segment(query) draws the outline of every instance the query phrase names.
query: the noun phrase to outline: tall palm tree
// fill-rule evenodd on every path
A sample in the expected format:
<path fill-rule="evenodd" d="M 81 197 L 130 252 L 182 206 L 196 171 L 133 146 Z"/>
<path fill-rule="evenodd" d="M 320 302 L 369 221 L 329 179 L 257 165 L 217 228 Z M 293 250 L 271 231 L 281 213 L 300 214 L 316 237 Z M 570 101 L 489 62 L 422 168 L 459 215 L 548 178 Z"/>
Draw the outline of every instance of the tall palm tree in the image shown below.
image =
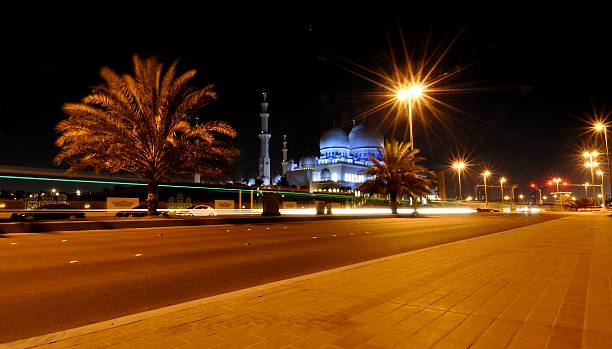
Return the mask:
<path fill-rule="evenodd" d="M 374 164 L 365 170 L 365 175 L 372 179 L 360 185 L 359 190 L 365 193 L 389 195 L 391 200 L 391 210 L 393 214 L 397 214 L 398 198 L 402 195 L 407 195 L 413 198 L 431 193 L 430 187 L 432 184 L 433 173 L 420 163 L 425 158 L 416 156 L 420 151 L 417 149 L 411 150 L 410 143 L 405 143 L 394 140 L 390 140 L 384 144 L 384 146 L 378 148 L 381 161 L 373 155 L 369 158 Z"/>
<path fill-rule="evenodd" d="M 196 112 L 217 98 L 212 84 L 201 88 L 190 87 L 189 83 L 196 74 L 195 69 L 177 75 L 177 60 L 164 71 L 164 66 L 155 58 L 143 58 L 133 55 L 133 75 L 120 75 L 106 67 L 101 69 L 100 74 L 104 82 L 95 88 L 79 103 L 65 103 L 62 109 L 68 117 L 55 126 L 60 135 L 55 144 L 62 149 L 54 160 L 58 164 L 67 163 L 69 173 L 92 170 L 111 174 L 131 173 L 147 181 L 147 201 L 149 215 L 157 210 L 157 196 L 159 183 L 174 174 L 197 172 L 206 177 L 220 178 L 232 167 L 239 151 L 230 143 L 238 134 L 229 124 L 221 121 L 197 122 Z"/>

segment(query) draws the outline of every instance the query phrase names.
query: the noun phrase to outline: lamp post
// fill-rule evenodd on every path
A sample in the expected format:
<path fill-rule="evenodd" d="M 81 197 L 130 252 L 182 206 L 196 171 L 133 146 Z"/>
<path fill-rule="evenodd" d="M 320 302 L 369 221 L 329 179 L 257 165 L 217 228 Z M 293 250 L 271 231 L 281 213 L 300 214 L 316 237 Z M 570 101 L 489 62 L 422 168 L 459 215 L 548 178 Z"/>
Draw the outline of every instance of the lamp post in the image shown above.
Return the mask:
<path fill-rule="evenodd" d="M 542 206 L 543 204 L 542 192 L 541 189 L 538 188 L 535 183 L 533 183 L 529 186 L 533 189 L 538 190 L 539 194 L 539 205 Z"/>
<path fill-rule="evenodd" d="M 466 166 L 467 165 L 463 162 L 454 162 L 452 166 L 456 171 L 457 169 L 458 179 L 459 199 L 460 201 L 462 198 L 461 177 L 461 172 Z"/>
<path fill-rule="evenodd" d="M 487 177 L 491 175 L 491 173 L 489 170 L 485 170 L 483 173 L 484 187 L 485 205 L 486 208 L 488 205 L 487 186 Z"/>
<path fill-rule="evenodd" d="M 609 186 L 612 193 L 612 179 L 610 178 L 610 174 L 612 173 L 610 161 L 610 154 L 608 146 L 607 135 L 607 125 L 604 124 L 600 122 L 599 122 L 594 125 L 594 130 L 597 132 L 603 132 L 604 136 L 606 151 L 606 160 L 608 172 L 608 178 Z"/>
<path fill-rule="evenodd" d="M 564 200 L 563 195 L 560 194 L 559 188 L 559 184 L 562 180 L 561 178 L 557 177 L 556 177 L 552 179 L 552 183 L 553 181 L 556 185 L 556 191 L 557 195 L 560 197 L 560 202 L 563 206 L 564 203 Z"/>
<path fill-rule="evenodd" d="M 425 90 L 424 86 L 417 84 L 413 84 L 406 87 L 400 88 L 396 93 L 396 97 L 399 101 L 403 102 L 407 102 L 408 109 L 409 127 L 410 138 L 411 150 L 415 149 L 414 148 L 413 132 L 412 119 L 412 102 L 422 96 Z"/>
<path fill-rule="evenodd" d="M 606 200 L 604 188 L 604 172 L 600 170 L 597 170 L 596 174 L 601 176 L 601 188 L 602 206 L 602 211 L 606 211 L 607 209 L 606 204 Z"/>
<path fill-rule="evenodd" d="M 593 158 L 596 158 L 600 154 L 596 151 L 584 151 L 583 156 L 589 160 L 585 163 L 585 167 L 590 169 L 591 175 L 591 182 L 593 183 L 595 182 L 593 168 L 598 167 L 599 163 L 595 161 L 593 161 Z M 594 196 L 594 187 L 593 189 L 593 198 Z M 588 193 L 587 196 L 588 198 Z"/>
<path fill-rule="evenodd" d="M 504 183 L 508 180 L 504 177 L 501 177 L 500 180 L 500 186 L 501 200 L 503 204 L 504 195 L 503 192 L 503 183 Z"/>
<path fill-rule="evenodd" d="M 588 197 L 588 188 L 590 184 L 587 181 L 584 185 L 585 189 L 585 197 L 589 198 Z"/>

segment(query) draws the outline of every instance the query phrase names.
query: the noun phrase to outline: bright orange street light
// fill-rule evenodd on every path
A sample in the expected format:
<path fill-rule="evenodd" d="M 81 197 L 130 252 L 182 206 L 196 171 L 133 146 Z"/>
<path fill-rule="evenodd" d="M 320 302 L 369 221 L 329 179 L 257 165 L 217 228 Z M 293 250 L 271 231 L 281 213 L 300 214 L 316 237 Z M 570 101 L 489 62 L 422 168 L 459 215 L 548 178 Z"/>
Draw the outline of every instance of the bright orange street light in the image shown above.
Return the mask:
<path fill-rule="evenodd" d="M 488 178 L 491 174 L 492 173 L 488 170 L 485 170 L 482 175 L 483 175 L 484 185 L 485 204 L 485 207 L 489 206 L 488 205 L 487 186 L 487 176 Z"/>
<path fill-rule="evenodd" d="M 408 86 L 403 87 L 397 90 L 396 97 L 399 101 L 403 102 L 407 102 L 408 106 L 409 127 L 411 150 L 415 149 L 414 148 L 413 132 L 412 119 L 412 102 L 417 99 L 421 98 L 424 94 L 425 90 L 425 86 L 418 84 L 413 84 Z"/>
<path fill-rule="evenodd" d="M 458 176 L 459 200 L 460 199 L 461 200 L 462 199 L 461 182 L 461 173 L 465 168 L 466 166 L 465 162 L 461 161 L 457 162 L 454 162 L 452 166 L 457 172 Z"/>
<path fill-rule="evenodd" d="M 608 180 L 610 189 L 612 192 L 612 178 L 610 178 L 610 174 L 612 174 L 611 166 L 610 161 L 610 154 L 608 146 L 607 133 L 607 125 L 603 122 L 600 121 L 595 123 L 593 127 L 596 133 L 597 132 L 603 132 L 606 150 L 606 159 L 608 174 Z M 605 203 L 605 199 L 604 202 Z M 605 204 L 604 205 L 605 208 Z"/>
<path fill-rule="evenodd" d="M 504 177 L 501 177 L 499 181 L 500 181 L 500 190 L 502 201 L 503 203 L 503 196 L 504 198 L 503 189 L 503 183 L 504 183 L 508 180 Z"/>

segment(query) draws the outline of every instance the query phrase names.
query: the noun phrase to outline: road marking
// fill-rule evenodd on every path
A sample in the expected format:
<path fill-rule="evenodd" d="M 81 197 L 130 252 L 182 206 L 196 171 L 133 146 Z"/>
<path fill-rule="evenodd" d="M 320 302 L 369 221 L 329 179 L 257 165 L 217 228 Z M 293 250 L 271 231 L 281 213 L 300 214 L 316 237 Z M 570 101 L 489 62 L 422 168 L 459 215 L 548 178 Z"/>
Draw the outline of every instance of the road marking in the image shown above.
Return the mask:
<path fill-rule="evenodd" d="M 247 243 L 242 244 L 245 246 L 249 246 L 251 244 L 247 242 Z"/>
<path fill-rule="evenodd" d="M 143 255 L 139 253 L 140 254 L 136 254 L 133 256 L 138 257 L 142 256 Z"/>
<path fill-rule="evenodd" d="M 15 242 L 12 242 L 11 245 L 16 245 L 19 243 Z"/>
<path fill-rule="evenodd" d="M 370 232 L 365 232 L 365 234 L 370 234 Z"/>
<path fill-rule="evenodd" d="M 350 233 L 351 236 L 355 234 L 354 233 Z"/>
<path fill-rule="evenodd" d="M 331 236 L 336 237 L 338 236 L 335 234 Z"/>
<path fill-rule="evenodd" d="M 270 230 L 269 226 L 268 228 L 267 226 L 266 230 Z"/>
<path fill-rule="evenodd" d="M 230 232 L 229 228 L 228 230 L 227 228 L 226 232 Z"/>
<path fill-rule="evenodd" d="M 314 236 L 311 238 L 316 239 L 317 239 L 317 236 Z"/>
<path fill-rule="evenodd" d="M 73 264 L 79 263 L 79 261 L 75 260 L 73 260 L 68 263 Z"/>
<path fill-rule="evenodd" d="M 283 229 L 287 229 L 287 226 L 283 226 Z"/>
<path fill-rule="evenodd" d="M 252 230 L 250 229 L 252 228 L 247 228 L 248 231 Z"/>
<path fill-rule="evenodd" d="M 63 239 L 62 242 L 67 242 L 69 240 Z"/>

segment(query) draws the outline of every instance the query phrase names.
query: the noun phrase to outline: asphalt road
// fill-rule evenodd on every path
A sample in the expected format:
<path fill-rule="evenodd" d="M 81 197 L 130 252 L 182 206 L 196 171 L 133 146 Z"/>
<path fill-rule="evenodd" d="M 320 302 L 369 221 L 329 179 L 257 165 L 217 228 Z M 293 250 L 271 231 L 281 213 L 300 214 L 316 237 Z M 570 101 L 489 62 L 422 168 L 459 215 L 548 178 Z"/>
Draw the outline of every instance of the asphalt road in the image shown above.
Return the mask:
<path fill-rule="evenodd" d="M 558 215 L 531 215 L 474 214 L 449 217 L 370 219 L 247 225 L 228 225 L 187 227 L 127 229 L 104 231 L 0 235 L 0 343 L 58 331 L 265 283 L 467 238 L 498 232 L 562 217 Z"/>

